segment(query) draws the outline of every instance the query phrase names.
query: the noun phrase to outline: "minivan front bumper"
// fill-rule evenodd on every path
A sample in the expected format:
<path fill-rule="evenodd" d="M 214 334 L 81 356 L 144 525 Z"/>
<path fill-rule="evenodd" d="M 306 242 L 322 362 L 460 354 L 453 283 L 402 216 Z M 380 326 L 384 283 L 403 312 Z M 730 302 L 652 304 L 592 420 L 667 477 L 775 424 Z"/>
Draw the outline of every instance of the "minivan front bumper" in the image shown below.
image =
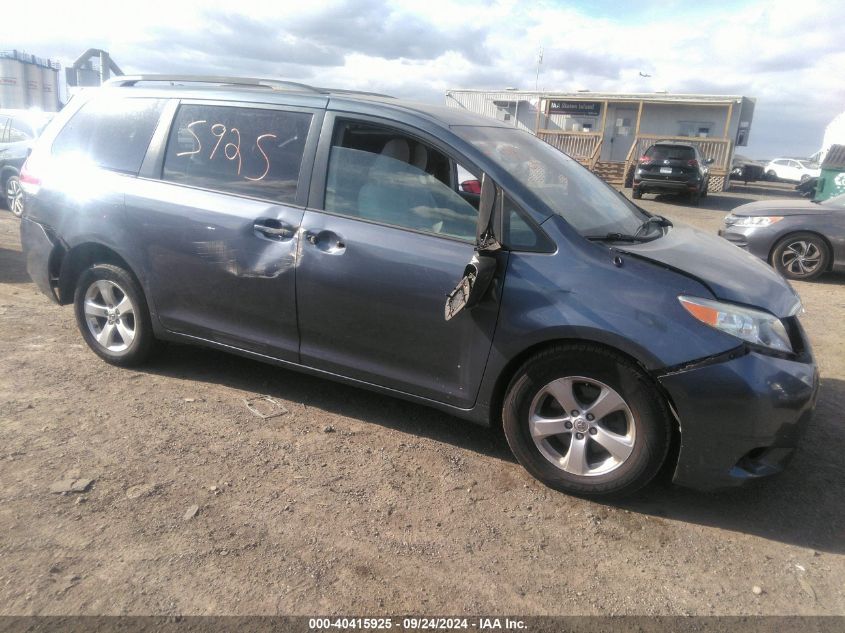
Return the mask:
<path fill-rule="evenodd" d="M 674 478 L 674 483 L 702 490 L 716 489 L 739 485 L 749 480 L 780 472 L 787 463 L 810 420 L 815 406 L 819 384 L 819 372 L 811 357 L 807 362 L 776 357 L 752 350 L 738 357 L 710 364 L 705 363 L 658 377 L 659 381 L 671 398 L 680 422 L 681 446 Z"/>

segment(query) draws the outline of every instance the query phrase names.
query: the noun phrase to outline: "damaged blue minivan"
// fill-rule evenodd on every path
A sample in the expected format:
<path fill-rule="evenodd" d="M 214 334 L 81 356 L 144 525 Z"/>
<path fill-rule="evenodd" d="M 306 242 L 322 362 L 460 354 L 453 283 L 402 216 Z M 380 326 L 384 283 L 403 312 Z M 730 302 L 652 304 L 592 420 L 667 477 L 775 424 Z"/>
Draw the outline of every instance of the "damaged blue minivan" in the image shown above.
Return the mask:
<path fill-rule="evenodd" d="M 41 290 L 59 304 L 73 304 L 80 333 L 93 352 L 109 363 L 126 366 L 143 363 L 162 341 L 199 344 L 422 403 L 483 425 L 501 425 L 516 458 L 537 480 L 567 493 L 598 497 L 628 494 L 646 484 L 665 466 L 678 484 L 704 489 L 728 486 L 782 470 L 812 414 L 820 381 L 809 343 L 799 321 L 801 302 L 788 283 L 763 263 L 719 238 L 647 213 L 610 188 L 575 161 L 524 131 L 456 109 L 411 103 L 381 95 L 246 78 L 131 76 L 79 95 L 51 122 L 26 162 L 20 179 L 26 195 L 21 234 L 29 274 Z"/>

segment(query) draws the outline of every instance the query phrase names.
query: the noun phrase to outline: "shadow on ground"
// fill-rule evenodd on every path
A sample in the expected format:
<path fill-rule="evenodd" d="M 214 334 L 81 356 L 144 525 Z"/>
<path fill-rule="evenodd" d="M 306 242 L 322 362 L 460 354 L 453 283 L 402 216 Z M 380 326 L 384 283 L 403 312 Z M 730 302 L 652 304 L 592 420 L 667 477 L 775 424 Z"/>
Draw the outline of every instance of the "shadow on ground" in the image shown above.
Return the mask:
<path fill-rule="evenodd" d="M 18 250 L 13 250 L 0 247 L 0 283 L 9 283 L 13 284 L 30 282 L 30 279 L 26 271 L 25 261 L 22 253 Z"/>
<path fill-rule="evenodd" d="M 631 499 L 612 504 L 634 512 L 739 532 L 824 551 L 845 552 L 845 534 L 842 521 L 845 516 L 845 497 L 841 494 L 844 470 L 841 456 L 845 447 L 845 425 L 840 412 L 845 404 L 845 381 L 824 379 L 817 414 L 791 464 L 783 475 L 767 480 L 754 482 L 748 487 L 709 494 L 678 488 L 663 480 L 656 482 Z M 514 461 L 500 431 L 479 427 L 426 407 L 212 350 L 172 345 L 147 371 L 162 375 L 223 385 L 303 403 L 322 410 L 467 449 L 497 460 Z"/>

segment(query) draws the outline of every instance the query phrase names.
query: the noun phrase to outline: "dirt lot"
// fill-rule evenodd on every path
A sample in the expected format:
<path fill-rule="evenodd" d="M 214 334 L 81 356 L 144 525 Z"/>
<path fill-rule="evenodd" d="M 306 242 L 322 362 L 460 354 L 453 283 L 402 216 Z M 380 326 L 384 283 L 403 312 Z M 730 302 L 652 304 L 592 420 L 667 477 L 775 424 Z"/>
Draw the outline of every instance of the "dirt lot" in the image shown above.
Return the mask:
<path fill-rule="evenodd" d="M 147 368 L 129 371 L 105 365 L 83 346 L 70 309 L 51 305 L 28 280 L 20 252 L 17 221 L 7 212 L 0 212 L 0 614 L 307 614 L 322 613 L 723 614 L 845 614 L 845 419 L 845 276 L 797 285 L 808 312 L 804 320 L 821 366 L 823 382 L 816 418 L 789 469 L 780 477 L 743 490 L 707 495 L 656 484 L 625 504 L 603 505 L 560 495 L 537 484 L 513 461 L 501 436 L 428 409 L 212 351 L 174 346 Z M 714 232 L 726 211 L 749 200 L 788 193 L 785 188 L 738 187 L 731 194 L 711 195 L 697 209 L 646 199 L 645 207 Z M 259 393 L 277 398 L 290 413 L 266 421 L 250 414 L 242 400 Z M 94 480 L 87 493 L 52 494 L 50 485 L 65 478 Z"/>

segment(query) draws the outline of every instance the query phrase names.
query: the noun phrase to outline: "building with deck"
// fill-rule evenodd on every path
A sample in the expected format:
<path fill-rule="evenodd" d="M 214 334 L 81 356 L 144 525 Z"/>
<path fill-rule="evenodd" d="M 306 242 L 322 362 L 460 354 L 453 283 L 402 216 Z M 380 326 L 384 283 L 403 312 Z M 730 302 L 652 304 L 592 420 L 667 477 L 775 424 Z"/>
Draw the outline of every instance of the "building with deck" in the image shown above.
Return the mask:
<path fill-rule="evenodd" d="M 735 146 L 747 146 L 756 100 L 742 96 L 654 93 L 619 93 L 567 92 L 451 90 L 446 93 L 446 104 L 495 118 L 531 132 L 577 160 L 616 187 L 629 184 L 637 161 L 648 146 L 659 140 L 672 140 L 697 145 L 704 157 L 712 158 L 710 192 L 727 188 Z"/>

